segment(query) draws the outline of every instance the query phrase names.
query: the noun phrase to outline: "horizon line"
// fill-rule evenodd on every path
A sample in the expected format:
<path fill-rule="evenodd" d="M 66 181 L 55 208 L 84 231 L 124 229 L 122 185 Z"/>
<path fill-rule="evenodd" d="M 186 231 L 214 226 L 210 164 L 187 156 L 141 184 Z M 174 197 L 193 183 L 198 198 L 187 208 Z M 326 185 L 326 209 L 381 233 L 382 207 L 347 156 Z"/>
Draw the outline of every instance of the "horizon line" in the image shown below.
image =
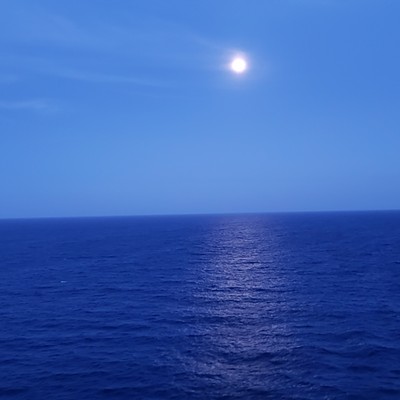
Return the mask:
<path fill-rule="evenodd" d="M 286 214 L 307 214 L 340 213 L 356 213 L 389 212 L 400 212 L 400 208 L 395 209 L 362 209 L 324 210 L 314 210 L 280 211 L 262 211 L 240 212 L 214 212 L 170 213 L 139 214 L 101 215 L 86 215 L 64 216 L 42 216 L 20 217 L 0 217 L 0 221 L 19 220 L 65 219 L 99 219 L 104 218 L 108 219 L 115 218 L 130 218 L 173 217 L 218 216 L 263 215 Z"/>

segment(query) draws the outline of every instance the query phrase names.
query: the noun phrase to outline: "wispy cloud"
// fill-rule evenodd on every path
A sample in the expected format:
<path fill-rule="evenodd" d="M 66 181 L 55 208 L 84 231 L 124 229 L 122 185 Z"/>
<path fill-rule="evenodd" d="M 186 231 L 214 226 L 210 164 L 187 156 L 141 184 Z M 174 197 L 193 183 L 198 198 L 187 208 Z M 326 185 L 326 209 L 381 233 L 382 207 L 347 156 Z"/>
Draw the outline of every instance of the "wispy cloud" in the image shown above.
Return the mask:
<path fill-rule="evenodd" d="M 19 110 L 26 111 L 40 112 L 45 113 L 50 112 L 56 110 L 53 104 L 46 100 L 40 99 L 29 99 L 31 100 L 7 101 L 0 101 L 0 109 L 6 110 L 10 110 L 19 111 Z"/>
<path fill-rule="evenodd" d="M 141 62 L 160 60 L 174 64 L 188 62 L 188 55 L 194 56 L 203 50 L 212 52 L 226 49 L 225 45 L 190 30 L 180 24 L 153 16 L 145 15 L 141 18 L 136 17 L 132 20 L 114 20 L 116 19 L 106 20 L 93 16 L 89 19 L 83 19 L 76 15 L 67 17 L 52 9 L 41 7 L 24 2 L 24 7 L 13 7 L 9 19 L 14 20 L 14 24 L 6 23 L 6 16 L 0 16 L 0 32 L 4 33 L 2 41 L 27 44 L 33 46 L 57 46 L 58 52 L 62 49 L 67 56 L 72 49 L 74 58 L 97 57 L 105 56 L 132 61 L 139 61 L 138 54 Z"/>
<path fill-rule="evenodd" d="M 93 45 L 102 39 L 97 37 L 89 30 L 82 28 L 72 20 L 34 4 L 24 3 L 24 7 L 18 6 L 17 1 L 15 6 L 9 5 L 0 17 L 1 26 L 0 31 L 7 33 L 7 36 L 3 36 L 2 41 L 14 42 L 15 43 L 21 42 L 33 44 L 43 44 L 50 43 L 67 46 L 69 45 L 78 46 Z M 8 23 L 13 20 L 12 24 Z"/>
<path fill-rule="evenodd" d="M 136 17 L 101 19 L 98 14 L 86 19 L 77 14 L 64 15 L 60 9 L 43 7 L 24 1 L 24 7 L 10 6 L 9 17 L 0 14 L 0 45 L 5 44 L 1 64 L 8 68 L 17 71 L 24 77 L 39 77 L 39 82 L 43 82 L 43 78 L 58 78 L 89 83 L 96 83 L 106 85 L 127 85 L 153 93 L 157 87 L 161 91 L 179 85 L 174 77 L 178 72 L 193 71 L 206 71 L 218 69 L 231 50 L 229 46 L 191 30 L 181 24 L 144 14 L 142 18 Z M 40 102 L 21 102 L 7 108 L 45 109 Z M 30 52 L 20 51 L 27 46 Z M 10 25 L 9 20 L 15 22 Z"/>
<path fill-rule="evenodd" d="M 151 87 L 167 87 L 169 86 L 166 82 L 150 79 L 145 78 L 137 76 L 119 75 L 113 74 L 99 73 L 90 71 L 74 70 L 70 70 L 58 69 L 51 72 L 56 76 L 68 79 L 80 81 L 98 83 L 123 84 L 127 84 L 136 86 Z"/>

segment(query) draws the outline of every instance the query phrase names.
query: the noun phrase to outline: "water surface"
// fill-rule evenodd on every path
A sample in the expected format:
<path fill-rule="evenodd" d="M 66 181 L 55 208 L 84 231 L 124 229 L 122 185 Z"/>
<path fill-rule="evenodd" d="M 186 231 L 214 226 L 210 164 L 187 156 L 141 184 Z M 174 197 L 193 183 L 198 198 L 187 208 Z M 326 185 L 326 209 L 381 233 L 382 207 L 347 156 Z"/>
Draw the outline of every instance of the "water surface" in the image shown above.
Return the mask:
<path fill-rule="evenodd" d="M 0 398 L 29 399 L 400 399 L 400 212 L 253 215 L 14 220 L 0 220 Z"/>

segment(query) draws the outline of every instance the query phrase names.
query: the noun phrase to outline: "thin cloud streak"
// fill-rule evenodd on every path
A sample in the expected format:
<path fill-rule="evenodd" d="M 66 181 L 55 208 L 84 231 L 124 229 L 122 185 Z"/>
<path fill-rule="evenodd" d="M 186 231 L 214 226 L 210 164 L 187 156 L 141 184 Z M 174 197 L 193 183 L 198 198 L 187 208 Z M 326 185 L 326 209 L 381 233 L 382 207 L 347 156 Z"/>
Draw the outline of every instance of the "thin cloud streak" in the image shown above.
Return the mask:
<path fill-rule="evenodd" d="M 87 72 L 75 70 L 61 70 L 54 70 L 53 74 L 59 77 L 74 80 L 82 81 L 87 82 L 111 84 L 129 84 L 138 86 L 155 87 L 166 87 L 171 86 L 164 82 L 158 81 L 139 77 L 109 74 L 92 72 Z"/>
<path fill-rule="evenodd" d="M 18 22 L 13 26 L 7 25 L 0 29 L 4 33 L 2 41 L 24 43 L 32 45 L 47 45 L 74 49 L 74 57 L 77 49 L 89 51 L 98 56 L 103 54 L 108 56 L 112 54 L 131 60 L 139 51 L 142 58 L 157 59 L 162 59 L 174 63 L 174 59 L 178 64 L 188 60 L 188 53 L 195 57 L 201 49 L 213 53 L 229 51 L 229 47 L 212 39 L 203 36 L 176 22 L 144 16 L 139 24 L 131 25 L 126 23 L 108 22 L 96 19 L 89 24 L 60 14 L 38 6 L 14 10 L 14 19 Z M 182 47 L 187 57 L 182 57 L 181 53 Z M 0 22 L 7 16 L 0 17 Z"/>
<path fill-rule="evenodd" d="M 86 83 L 95 83 L 107 85 L 127 85 L 151 91 L 151 89 L 169 89 L 181 85 L 172 78 L 179 71 L 210 71 L 224 69 L 226 61 L 233 52 L 232 47 L 216 40 L 197 33 L 181 24 L 171 21 L 146 16 L 138 23 L 132 25 L 127 22 L 115 21 L 110 22 L 93 18 L 90 23 L 83 22 L 79 17 L 68 17 L 53 10 L 36 6 L 29 6 L 12 10 L 17 22 L 15 26 L 7 25 L 0 29 L 4 34 L 0 43 L 22 43 L 38 49 L 36 56 L 18 52 L 5 54 L 2 64 L 9 68 L 18 69 L 24 77 L 31 75 L 49 78 L 57 78 Z M 63 48 L 64 52 L 62 58 L 43 53 L 43 49 L 49 47 Z M 161 65 L 166 72 L 164 76 L 155 77 L 152 72 L 155 65 Z M 41 109 L 40 104 L 22 104 L 19 108 Z M 5 19 L 4 14 L 0 21 Z"/>
<path fill-rule="evenodd" d="M 17 111 L 22 110 L 28 111 L 43 112 L 47 112 L 54 111 L 55 107 L 47 101 L 42 99 L 29 99 L 31 100 L 9 101 L 0 101 L 0 109 L 6 110 Z"/>

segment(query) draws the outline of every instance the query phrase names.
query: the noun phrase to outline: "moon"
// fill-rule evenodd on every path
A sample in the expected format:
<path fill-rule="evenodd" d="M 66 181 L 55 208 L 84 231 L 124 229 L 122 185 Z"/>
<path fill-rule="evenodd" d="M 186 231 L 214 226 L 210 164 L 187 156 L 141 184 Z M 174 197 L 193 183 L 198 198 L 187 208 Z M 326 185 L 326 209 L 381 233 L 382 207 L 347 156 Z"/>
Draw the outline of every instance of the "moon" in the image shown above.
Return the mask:
<path fill-rule="evenodd" d="M 234 73 L 239 74 L 243 74 L 248 68 L 248 64 L 246 59 L 238 56 L 233 59 L 230 64 L 230 68 Z"/>

